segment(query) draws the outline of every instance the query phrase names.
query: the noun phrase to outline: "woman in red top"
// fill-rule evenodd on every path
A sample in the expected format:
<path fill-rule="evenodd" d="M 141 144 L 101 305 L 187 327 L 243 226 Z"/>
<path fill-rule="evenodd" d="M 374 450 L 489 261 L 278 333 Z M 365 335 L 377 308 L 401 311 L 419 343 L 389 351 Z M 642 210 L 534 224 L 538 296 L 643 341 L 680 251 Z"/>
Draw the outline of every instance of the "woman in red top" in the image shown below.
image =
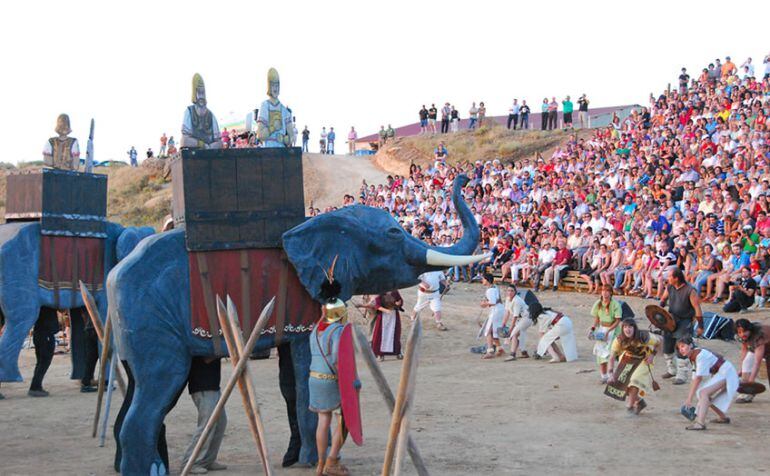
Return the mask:
<path fill-rule="evenodd" d="M 396 355 L 398 359 L 402 359 L 401 346 L 401 324 L 400 313 L 403 309 L 403 299 L 397 289 L 378 296 L 372 302 L 371 307 L 375 312 L 374 325 L 371 340 L 372 351 L 377 357 L 379 361 L 383 361 L 385 355 Z"/>

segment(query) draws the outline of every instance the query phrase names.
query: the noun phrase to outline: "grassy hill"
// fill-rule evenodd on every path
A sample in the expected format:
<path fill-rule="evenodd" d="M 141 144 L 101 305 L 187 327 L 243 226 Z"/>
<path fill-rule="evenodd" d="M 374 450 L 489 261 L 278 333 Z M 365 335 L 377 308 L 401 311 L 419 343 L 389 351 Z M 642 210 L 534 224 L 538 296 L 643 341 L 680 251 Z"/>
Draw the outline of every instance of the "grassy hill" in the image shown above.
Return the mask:
<path fill-rule="evenodd" d="M 506 162 L 515 161 L 539 152 L 545 154 L 566 141 L 573 132 L 560 130 L 552 131 L 529 130 L 523 131 L 513 131 L 495 124 L 471 131 L 461 131 L 454 133 L 431 136 L 427 135 L 398 138 L 384 146 L 374 157 L 374 162 L 380 167 L 392 173 L 407 174 L 411 162 L 424 166 L 433 161 L 433 152 L 439 141 L 443 141 L 449 153 L 448 162 L 454 164 L 466 160 L 470 161 L 499 159 Z M 580 131 L 580 137 L 588 133 Z"/>
<path fill-rule="evenodd" d="M 108 219 L 128 226 L 135 226 L 148 225 L 160 229 L 165 216 L 171 213 L 171 190 L 170 177 L 166 177 L 161 164 L 155 167 L 147 166 L 135 168 L 124 166 L 99 167 L 95 169 L 95 173 L 106 174 L 108 178 Z M 39 167 L 39 162 L 30 164 L 20 164 L 18 168 L 10 166 L 0 167 L 0 216 L 4 215 L 6 194 L 6 177 L 7 173 L 15 170 Z"/>

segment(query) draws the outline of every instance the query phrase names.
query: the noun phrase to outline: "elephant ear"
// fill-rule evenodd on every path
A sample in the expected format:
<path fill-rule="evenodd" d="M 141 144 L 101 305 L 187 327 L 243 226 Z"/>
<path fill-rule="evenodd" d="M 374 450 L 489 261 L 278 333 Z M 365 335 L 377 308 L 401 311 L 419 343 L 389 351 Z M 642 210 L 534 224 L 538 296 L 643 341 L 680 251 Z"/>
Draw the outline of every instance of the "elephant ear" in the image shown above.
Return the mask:
<path fill-rule="evenodd" d="M 327 273 L 336 257 L 336 263 L 334 267 L 334 278 L 341 286 L 340 299 L 347 301 L 355 293 L 356 283 L 364 279 L 365 273 L 363 250 L 367 248 L 354 240 L 352 235 L 346 230 L 355 230 L 358 225 L 357 221 L 344 215 L 344 209 L 315 217 L 283 234 L 283 246 L 289 260 L 294 267 L 301 283 L 312 297 L 317 301 L 322 302 L 321 285 L 327 278 Z"/>
<path fill-rule="evenodd" d="M 141 240 L 155 233 L 153 228 L 144 226 L 146 227 L 130 227 L 123 229 L 123 230 L 117 240 L 116 247 L 116 257 L 118 262 L 123 260 L 138 244 Z"/>

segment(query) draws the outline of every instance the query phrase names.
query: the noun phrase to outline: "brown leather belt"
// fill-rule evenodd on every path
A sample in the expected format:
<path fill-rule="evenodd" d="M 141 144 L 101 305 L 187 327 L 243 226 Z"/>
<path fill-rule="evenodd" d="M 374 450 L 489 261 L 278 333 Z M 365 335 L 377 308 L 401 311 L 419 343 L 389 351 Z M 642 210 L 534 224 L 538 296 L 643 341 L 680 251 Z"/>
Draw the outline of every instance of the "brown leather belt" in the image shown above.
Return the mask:
<path fill-rule="evenodd" d="M 429 294 L 434 293 L 439 290 L 429 290 L 421 286 L 419 286 L 419 290 L 424 293 Z"/>
<path fill-rule="evenodd" d="M 722 356 L 717 356 L 717 360 L 713 366 L 711 367 L 709 371 L 711 375 L 715 375 L 720 369 L 723 364 L 724 364 L 725 360 Z"/>

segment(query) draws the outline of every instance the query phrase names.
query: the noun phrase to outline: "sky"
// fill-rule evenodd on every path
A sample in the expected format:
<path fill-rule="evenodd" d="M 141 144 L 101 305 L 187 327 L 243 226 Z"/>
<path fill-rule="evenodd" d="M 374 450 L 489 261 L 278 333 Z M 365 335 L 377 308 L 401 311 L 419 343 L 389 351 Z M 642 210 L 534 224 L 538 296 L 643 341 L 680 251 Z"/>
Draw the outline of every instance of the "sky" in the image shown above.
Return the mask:
<path fill-rule="evenodd" d="M 485 101 L 489 115 L 506 114 L 513 97 L 538 105 L 544 97 L 587 94 L 594 107 L 647 102 L 650 92 L 658 93 L 675 81 L 683 65 L 694 74 L 712 60 L 730 55 L 738 66 L 750 56 L 760 74 L 763 58 L 770 53 L 770 38 L 763 26 L 770 12 L 770 1 L 741 1 L 547 2 L 459 1 L 242 1 L 214 2 L 165 0 L 121 2 L 73 1 L 2 2 L 0 6 L 0 93 L 2 97 L 0 128 L 8 138 L 1 162 L 39 160 L 46 140 L 53 135 L 57 114 L 69 113 L 73 131 L 84 152 L 91 118 L 95 119 L 95 160 L 127 160 L 126 152 L 133 144 L 141 153 L 151 146 L 157 152 L 162 132 L 179 138 L 183 112 L 190 103 L 192 74 L 199 72 L 205 80 L 209 107 L 223 123 L 227 117 L 243 117 L 266 98 L 266 71 L 273 66 L 281 73 L 281 101 L 293 110 L 299 130 L 307 124 L 315 147 L 321 126 L 336 127 L 339 150 L 351 125 L 363 136 L 389 123 L 395 127 L 416 121 L 421 104 L 451 102 L 464 118 L 472 101 Z"/>

